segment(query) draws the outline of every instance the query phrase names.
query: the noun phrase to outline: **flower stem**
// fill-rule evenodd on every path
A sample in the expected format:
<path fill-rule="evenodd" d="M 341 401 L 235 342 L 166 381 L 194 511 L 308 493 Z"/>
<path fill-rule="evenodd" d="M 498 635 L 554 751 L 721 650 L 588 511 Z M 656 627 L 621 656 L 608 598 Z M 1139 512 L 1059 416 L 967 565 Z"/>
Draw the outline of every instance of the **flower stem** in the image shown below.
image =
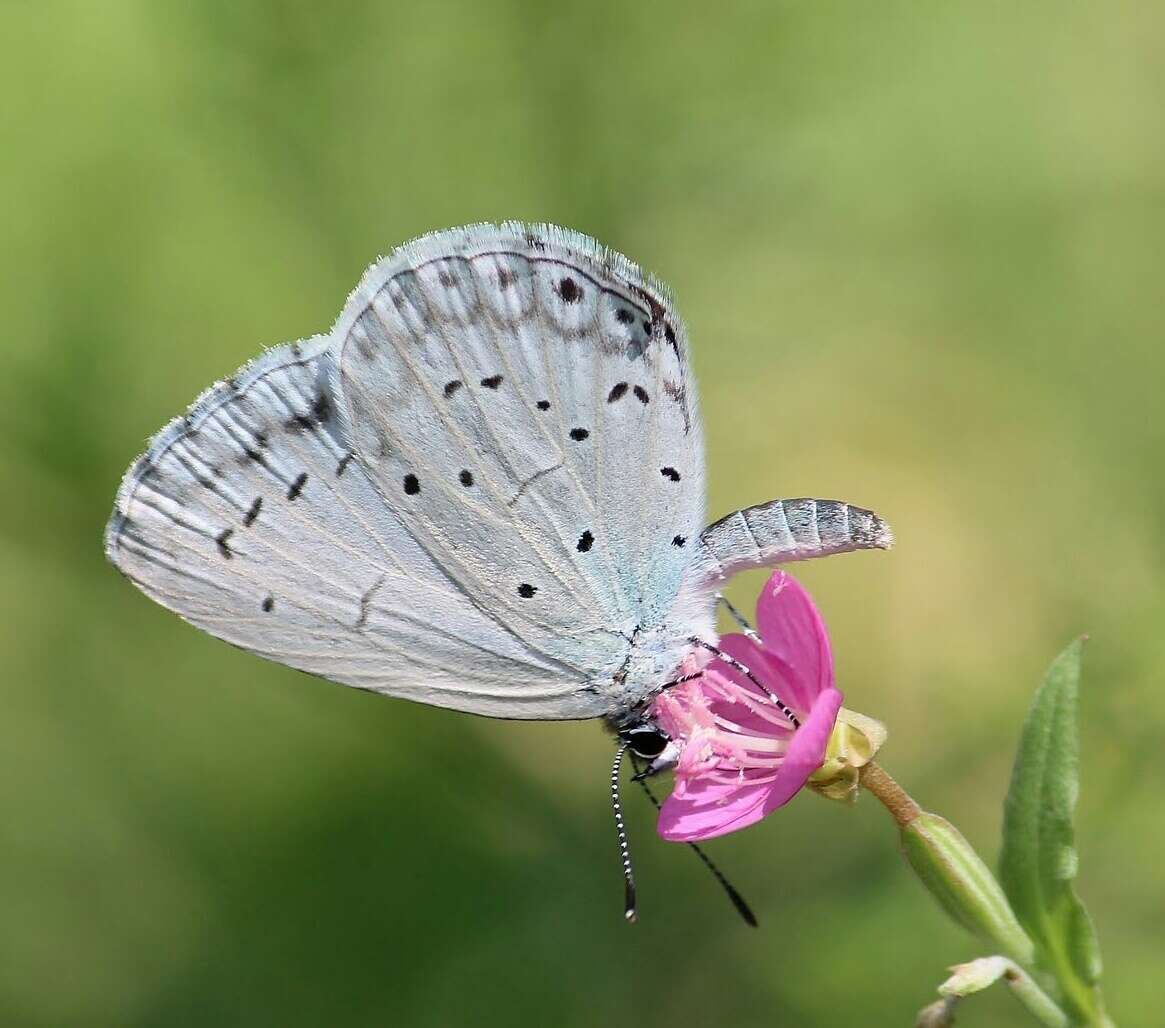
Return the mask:
<path fill-rule="evenodd" d="M 1004 977 L 1012 992 L 1036 1019 L 1049 1028 L 1065 1028 L 1069 1023 L 1068 1017 L 1052 999 L 1036 983 L 1025 971 L 1016 966 L 1006 973 Z"/>
<path fill-rule="evenodd" d="M 883 804 L 894 818 L 899 827 L 905 827 L 917 818 L 921 812 L 921 808 L 883 768 L 873 760 L 860 768 L 859 775 L 860 784 Z"/>

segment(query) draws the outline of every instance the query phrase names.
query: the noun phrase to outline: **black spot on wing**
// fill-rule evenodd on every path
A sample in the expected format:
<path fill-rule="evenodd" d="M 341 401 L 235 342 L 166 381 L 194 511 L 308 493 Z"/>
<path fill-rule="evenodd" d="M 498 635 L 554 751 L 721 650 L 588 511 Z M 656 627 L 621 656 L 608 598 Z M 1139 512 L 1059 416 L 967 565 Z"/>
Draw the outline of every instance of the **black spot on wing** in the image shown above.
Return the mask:
<path fill-rule="evenodd" d="M 474 478 L 470 470 L 464 469 L 459 473 L 459 482 L 465 487 L 471 487 L 474 483 Z"/>
<path fill-rule="evenodd" d="M 545 411 L 550 409 L 551 403 L 547 400 L 541 400 L 536 403 L 537 408 L 541 411 Z"/>
<path fill-rule="evenodd" d="M 296 500 L 301 494 L 308 479 L 307 472 L 301 472 L 292 483 L 288 490 L 287 495 L 288 500 Z"/>
<path fill-rule="evenodd" d="M 565 303 L 571 304 L 579 302 L 583 295 L 583 291 L 571 277 L 567 276 L 562 278 L 558 284 L 558 291 L 559 295 Z"/>
<path fill-rule="evenodd" d="M 221 556 L 227 559 L 231 559 L 233 555 L 233 551 L 229 547 L 228 542 L 234 531 L 232 528 L 225 528 L 217 535 L 215 540 Z"/>
<path fill-rule="evenodd" d="M 642 386 L 636 385 L 633 390 L 635 396 L 641 404 L 647 405 L 649 402 L 649 396 L 645 389 Z"/>
<path fill-rule="evenodd" d="M 616 312 L 616 317 L 619 322 L 623 324 L 631 324 L 634 320 L 634 314 L 629 308 L 619 308 Z"/>
<path fill-rule="evenodd" d="M 585 530 L 580 537 L 577 543 L 577 550 L 580 552 L 588 552 L 592 547 L 594 540 L 594 536 L 590 530 Z"/>
<path fill-rule="evenodd" d="M 243 518 L 243 525 L 249 527 L 254 523 L 260 512 L 263 502 L 262 497 L 256 497 Z"/>
<path fill-rule="evenodd" d="M 463 384 L 461 380 L 451 380 L 444 385 L 443 392 L 445 397 L 449 398 L 461 388 Z"/>
<path fill-rule="evenodd" d="M 263 611 L 268 613 L 272 611 L 274 606 L 274 596 L 268 595 L 262 602 L 261 606 Z"/>
<path fill-rule="evenodd" d="M 570 430 L 569 435 L 571 439 L 577 442 L 581 442 L 585 440 L 589 437 L 589 432 L 586 428 L 577 427 Z"/>
<path fill-rule="evenodd" d="M 613 386 L 610 391 L 607 398 L 607 402 L 611 403 L 615 402 L 625 395 L 629 387 L 627 382 L 620 382 Z"/>
<path fill-rule="evenodd" d="M 673 482 L 679 482 L 681 479 L 681 474 L 673 467 L 667 466 L 660 469 L 661 475 Z"/>
<path fill-rule="evenodd" d="M 484 378 L 482 378 L 480 384 L 484 387 L 493 390 L 497 390 L 503 380 L 503 376 L 499 374 L 497 374 Z"/>
<path fill-rule="evenodd" d="M 258 446 L 266 445 L 266 435 L 255 437 L 256 446 L 242 444 L 242 454 L 238 459 L 239 465 L 244 465 L 249 461 L 267 468 L 267 462 Z"/>
<path fill-rule="evenodd" d="M 537 587 L 527 583 L 520 583 L 517 589 L 518 595 L 523 598 L 532 598 L 537 591 Z"/>
<path fill-rule="evenodd" d="M 323 424 L 331 420 L 333 410 L 330 398 L 326 393 L 320 393 L 313 402 L 312 407 L 312 413 L 317 423 Z"/>
<path fill-rule="evenodd" d="M 417 495 L 420 491 L 420 482 L 415 474 L 409 473 L 404 476 L 403 483 L 404 492 L 408 495 Z"/>
<path fill-rule="evenodd" d="M 299 433 L 307 430 L 311 430 L 315 428 L 315 423 L 311 417 L 305 414 L 296 413 L 285 422 L 285 427 L 290 431 Z"/>
<path fill-rule="evenodd" d="M 353 452 L 349 451 L 341 457 L 337 464 L 336 471 L 336 477 L 340 477 L 343 473 L 354 456 Z"/>
<path fill-rule="evenodd" d="M 681 535 L 675 535 L 672 540 L 672 545 L 676 547 L 682 548 L 686 542 L 686 538 Z"/>

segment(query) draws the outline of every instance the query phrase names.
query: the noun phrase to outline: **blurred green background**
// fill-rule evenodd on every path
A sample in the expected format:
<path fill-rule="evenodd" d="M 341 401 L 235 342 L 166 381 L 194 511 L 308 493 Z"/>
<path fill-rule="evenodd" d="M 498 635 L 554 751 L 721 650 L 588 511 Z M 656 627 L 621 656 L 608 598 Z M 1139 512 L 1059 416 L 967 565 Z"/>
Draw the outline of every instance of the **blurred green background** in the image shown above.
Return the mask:
<path fill-rule="evenodd" d="M 675 5 L 436 2 L 425 4 L 125 0 L 96 4 L 6 1 L 0 8 L 0 304 L 5 322 L 0 390 L 0 661 L 0 1023 L 35 1026 L 558 1024 L 909 1025 L 950 964 L 984 952 L 941 915 L 897 855 L 890 819 L 869 799 L 850 811 L 807 794 L 759 827 L 708 846 L 759 911 L 761 931 L 745 928 L 689 852 L 653 838 L 651 810 L 629 794 L 643 921 L 625 927 L 606 781 L 610 742 L 594 724 L 499 724 L 348 691 L 258 660 L 195 631 L 143 597 L 102 561 L 101 534 L 121 472 L 161 424 L 263 346 L 327 328 L 368 261 L 416 233 L 480 219 L 552 220 L 594 234 L 671 282 L 693 338 L 707 424 L 711 515 L 780 495 L 839 496 L 884 512 L 900 539 L 894 553 L 843 557 L 801 569 L 830 623 L 848 704 L 890 725 L 884 765 L 995 860 L 1002 796 L 1023 712 L 1046 663 L 1077 633 L 1091 633 L 1082 701 L 1081 890 L 1099 925 L 1109 1007 L 1121 1026 L 1158 1024 L 1165 918 L 1162 723 L 1165 712 L 1165 445 L 1162 258 L 1165 235 L 1165 13 L 1147 3 L 734 3 Z M 1009 996 L 986 994 L 966 1006 L 966 1025 L 1025 1024 Z M 738 580 L 731 596 L 750 610 L 760 577 Z"/>

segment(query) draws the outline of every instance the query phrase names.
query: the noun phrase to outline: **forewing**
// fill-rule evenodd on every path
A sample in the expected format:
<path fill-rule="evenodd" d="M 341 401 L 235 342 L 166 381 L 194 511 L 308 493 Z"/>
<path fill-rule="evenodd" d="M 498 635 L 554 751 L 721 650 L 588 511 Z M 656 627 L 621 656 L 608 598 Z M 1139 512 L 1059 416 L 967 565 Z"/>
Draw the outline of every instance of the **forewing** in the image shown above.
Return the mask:
<path fill-rule="evenodd" d="M 466 594 L 439 556 L 436 560 L 388 507 L 353 454 L 331 385 L 336 377 L 329 337 L 274 349 L 202 396 L 187 415 L 166 427 L 125 476 L 106 535 L 108 558 L 148 595 L 209 633 L 263 656 L 345 684 L 446 707 L 495 716 L 533 718 L 591 717 L 603 709 L 578 672 L 521 639 L 492 609 Z"/>
<path fill-rule="evenodd" d="M 703 521 L 703 453 L 695 387 L 687 361 L 684 328 L 663 289 L 626 260 L 584 237 L 558 229 L 512 225 L 474 227 L 435 234 L 409 245 L 370 269 L 333 330 L 338 360 L 338 396 L 354 450 L 390 511 L 477 607 L 487 609 L 526 643 L 602 683 L 618 671 L 635 630 L 660 625 L 671 609 L 683 570 Z"/>

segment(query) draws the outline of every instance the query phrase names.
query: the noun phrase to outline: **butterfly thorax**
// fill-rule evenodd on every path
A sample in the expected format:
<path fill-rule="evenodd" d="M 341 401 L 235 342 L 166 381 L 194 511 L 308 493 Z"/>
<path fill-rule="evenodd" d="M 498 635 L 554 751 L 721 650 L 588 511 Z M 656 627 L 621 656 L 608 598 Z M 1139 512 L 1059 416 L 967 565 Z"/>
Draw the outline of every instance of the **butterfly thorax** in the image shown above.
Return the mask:
<path fill-rule="evenodd" d="M 675 611 L 663 624 L 637 627 L 630 635 L 630 643 L 625 659 L 609 681 L 600 686 L 600 690 L 608 700 L 607 720 L 618 729 L 641 718 L 643 710 L 660 691 L 680 676 L 694 670 L 706 662 L 708 652 L 692 644 L 692 638 L 698 638 L 714 644 L 717 640 L 712 609 L 713 600 L 709 595 L 702 603 L 689 605 L 684 611 Z"/>

